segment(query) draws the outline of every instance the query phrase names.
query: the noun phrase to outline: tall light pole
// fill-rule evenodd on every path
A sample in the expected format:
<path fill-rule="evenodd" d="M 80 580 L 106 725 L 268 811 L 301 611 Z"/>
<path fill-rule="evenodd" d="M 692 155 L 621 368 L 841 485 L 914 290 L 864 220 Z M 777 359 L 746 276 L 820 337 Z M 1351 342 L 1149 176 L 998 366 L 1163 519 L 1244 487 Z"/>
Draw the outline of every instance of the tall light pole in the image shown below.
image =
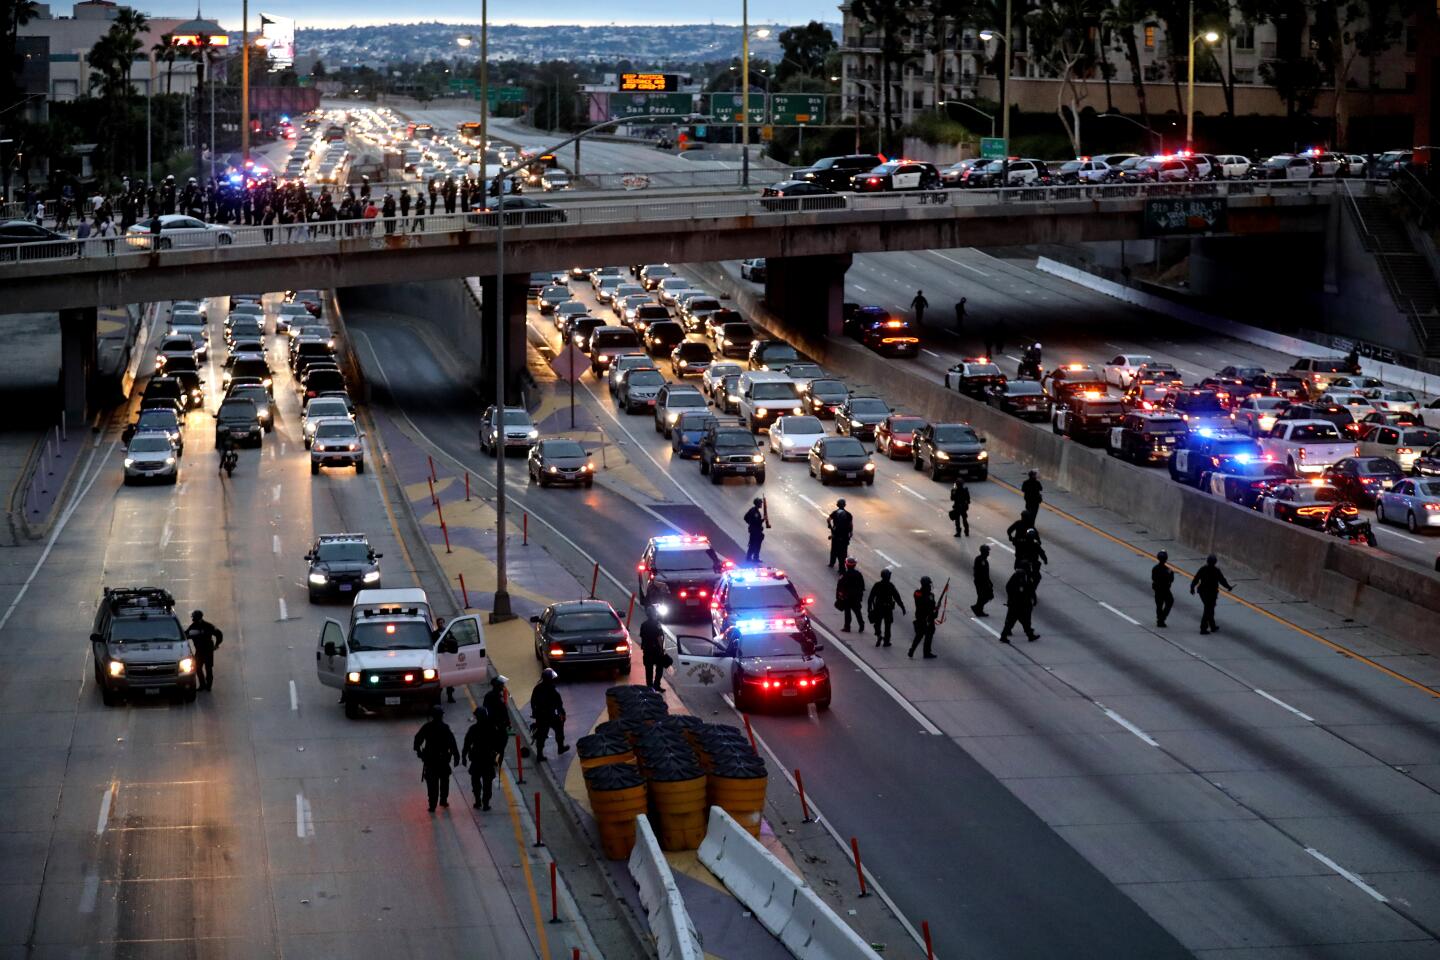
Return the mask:
<path fill-rule="evenodd" d="M 1012 50 L 1010 41 L 1012 24 L 1012 0 L 1006 0 L 1004 18 L 1004 31 L 998 34 L 993 31 L 985 30 L 980 31 L 979 36 L 981 40 L 987 42 L 992 39 L 997 39 L 1004 48 L 1001 79 L 1002 94 L 1001 105 L 1001 136 L 1003 143 L 1003 150 L 1001 165 L 1000 186 L 1005 186 L 1008 179 L 1008 161 L 1010 145 L 1010 120 L 1011 86 L 1010 81 Z"/>
<path fill-rule="evenodd" d="M 250 71 L 249 54 L 248 11 L 248 0 L 242 0 L 242 43 L 241 48 L 242 64 L 241 119 L 242 175 L 248 177 L 249 173 L 250 147 L 249 96 Z"/>
<path fill-rule="evenodd" d="M 937 101 L 937 107 L 948 105 L 958 105 L 970 110 L 989 120 L 990 124 L 990 136 L 993 138 L 995 134 L 995 125 L 996 119 L 994 115 L 987 113 L 972 105 L 961 100 L 945 99 Z"/>
<path fill-rule="evenodd" d="M 742 134 L 742 185 L 749 186 L 749 153 L 750 133 L 749 110 L 749 62 L 750 58 L 749 43 L 751 33 L 748 23 L 748 0 L 742 0 L 742 32 L 741 99 L 740 107 Z M 755 36 L 761 39 L 768 37 L 770 32 L 768 28 L 760 28 L 755 31 Z"/>
<path fill-rule="evenodd" d="M 156 81 L 156 53 L 151 49 L 149 56 L 149 76 L 147 84 L 146 105 L 146 166 L 145 183 L 149 183 L 153 177 L 152 150 L 153 146 L 152 125 L 151 120 L 153 88 Z"/>
<path fill-rule="evenodd" d="M 480 145 L 481 156 L 480 163 L 483 178 L 485 167 L 485 154 L 488 144 L 488 0 L 482 0 L 482 20 L 479 40 L 480 50 Z M 462 47 L 469 47 L 476 39 L 470 35 L 457 36 L 457 43 Z"/>
<path fill-rule="evenodd" d="M 1215 30 L 1207 31 L 1201 38 L 1195 35 L 1195 0 L 1189 0 L 1188 11 L 1187 81 L 1186 133 L 1185 140 L 1185 150 L 1193 151 L 1195 49 L 1199 41 L 1203 39 L 1208 45 L 1218 41 L 1219 35 Z"/>

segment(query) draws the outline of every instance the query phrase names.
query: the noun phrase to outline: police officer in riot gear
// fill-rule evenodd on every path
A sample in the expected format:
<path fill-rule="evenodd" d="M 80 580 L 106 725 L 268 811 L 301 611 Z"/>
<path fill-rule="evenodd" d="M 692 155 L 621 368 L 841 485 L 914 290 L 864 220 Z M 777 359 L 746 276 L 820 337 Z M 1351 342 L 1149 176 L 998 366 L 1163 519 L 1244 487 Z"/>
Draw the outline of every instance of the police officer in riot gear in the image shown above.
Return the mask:
<path fill-rule="evenodd" d="M 937 657 L 932 651 L 932 646 L 938 614 L 938 605 L 932 587 L 931 577 L 923 576 L 920 580 L 920 587 L 913 593 L 915 635 L 907 655 L 913 658 L 915 651 L 923 645 L 923 658 L 929 659 Z"/>
<path fill-rule="evenodd" d="M 834 569 L 838 564 L 843 571 L 843 565 L 849 554 L 848 548 L 853 535 L 853 517 L 846 509 L 846 500 L 841 498 L 836 501 L 836 509 L 828 515 L 827 523 L 830 533 L 831 548 L 828 566 Z"/>
<path fill-rule="evenodd" d="M 906 612 L 901 596 L 891 580 L 892 573 L 888 568 L 880 572 L 880 579 L 875 582 L 871 588 L 867 603 L 868 612 L 876 635 L 876 646 L 891 647 L 891 631 L 894 615 L 894 609 L 898 606 L 902 614 Z"/>
<path fill-rule="evenodd" d="M 1168 553 L 1162 550 L 1157 553 L 1157 562 L 1151 570 L 1152 589 L 1155 601 L 1156 617 L 1156 626 L 1162 628 L 1166 627 L 1166 621 L 1174 603 L 1172 588 L 1175 576 L 1168 566 Z"/>
<path fill-rule="evenodd" d="M 857 560 L 852 557 L 845 560 L 845 568 L 836 585 L 836 607 L 845 614 L 842 630 L 848 632 L 851 627 L 852 613 L 857 623 L 857 629 L 863 632 L 865 627 L 862 605 L 865 600 L 865 585 L 863 576 L 858 570 Z"/>
<path fill-rule="evenodd" d="M 210 691 L 213 685 L 213 673 L 214 653 L 223 641 L 223 632 L 204 619 L 203 611 L 197 609 L 191 612 L 191 622 L 184 631 L 195 648 L 197 682 L 199 690 Z"/>

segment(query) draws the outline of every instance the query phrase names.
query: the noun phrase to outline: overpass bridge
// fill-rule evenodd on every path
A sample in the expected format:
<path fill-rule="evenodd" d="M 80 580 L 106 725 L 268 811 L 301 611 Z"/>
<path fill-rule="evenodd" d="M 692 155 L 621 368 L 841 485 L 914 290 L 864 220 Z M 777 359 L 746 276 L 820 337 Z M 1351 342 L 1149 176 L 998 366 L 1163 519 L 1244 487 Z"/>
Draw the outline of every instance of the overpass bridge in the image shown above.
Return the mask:
<path fill-rule="evenodd" d="M 384 220 L 264 227 L 229 226 L 152 250 L 147 236 L 0 247 L 0 283 L 6 312 L 61 311 L 62 328 L 84 337 L 99 305 L 197 298 L 258 290 L 310 288 L 331 289 L 479 276 L 484 279 L 487 320 L 503 299 L 506 318 L 517 330 L 524 322 L 524 288 L 529 272 L 593 264 L 660 262 L 687 263 L 767 257 L 767 303 L 799 329 L 838 332 L 846 271 L 853 253 L 1135 240 L 1155 236 L 1159 206 L 1183 237 L 1332 236 L 1340 184 L 1318 181 L 1223 181 L 1176 184 L 1094 185 L 783 198 L 746 196 L 648 197 L 639 192 L 625 199 L 573 200 L 535 209 L 506 211 L 504 232 L 505 296 L 494 296 L 499 213 L 476 212 L 412 218 L 388 231 Z M 1358 188 L 1367 193 L 1383 192 L 1388 184 L 1373 181 Z"/>

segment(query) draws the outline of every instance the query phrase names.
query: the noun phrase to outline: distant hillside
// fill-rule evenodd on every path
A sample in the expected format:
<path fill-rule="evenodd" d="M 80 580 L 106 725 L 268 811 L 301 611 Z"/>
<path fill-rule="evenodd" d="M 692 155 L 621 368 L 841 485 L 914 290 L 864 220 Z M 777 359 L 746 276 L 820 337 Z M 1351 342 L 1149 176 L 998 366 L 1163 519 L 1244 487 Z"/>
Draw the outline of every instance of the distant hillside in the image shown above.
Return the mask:
<path fill-rule="evenodd" d="M 726 60 L 740 55 L 740 29 L 734 25 L 693 24 L 656 26 L 492 25 L 489 31 L 490 56 L 495 60 L 605 62 L 628 58 L 640 69 L 672 63 Z M 474 59 L 476 48 L 462 49 L 454 42 L 458 35 L 478 32 L 478 25 L 418 23 L 347 27 L 342 29 L 299 29 L 297 39 L 297 54 L 318 56 L 328 66 L 360 65 L 445 58 Z M 751 44 L 756 56 L 775 59 L 781 50 L 774 38 L 789 24 L 754 25 L 771 27 L 771 38 Z M 833 34 L 840 36 L 840 24 L 830 24 Z"/>

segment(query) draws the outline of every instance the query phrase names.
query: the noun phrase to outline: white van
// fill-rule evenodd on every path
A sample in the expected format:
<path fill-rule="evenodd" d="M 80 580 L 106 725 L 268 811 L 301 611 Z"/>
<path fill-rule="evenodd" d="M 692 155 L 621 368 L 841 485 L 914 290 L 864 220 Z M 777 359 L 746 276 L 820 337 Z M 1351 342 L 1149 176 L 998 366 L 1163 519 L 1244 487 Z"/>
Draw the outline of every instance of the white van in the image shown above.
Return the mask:
<path fill-rule="evenodd" d="M 347 718 L 360 718 L 363 708 L 400 707 L 418 702 L 427 706 L 439 703 L 444 688 L 483 681 L 490 675 L 480 618 L 472 615 L 456 617 L 439 632 L 426 595 L 421 589 L 360 590 L 353 602 L 348 630 L 336 620 L 327 618 L 319 636 L 316 654 L 318 679 L 324 685 L 340 690 Z"/>
<path fill-rule="evenodd" d="M 740 396 L 738 410 L 741 421 L 753 433 L 758 433 L 761 428 L 768 428 L 778 416 L 787 415 L 802 416 L 804 410 L 798 386 L 793 379 L 782 373 L 774 371 L 748 371 L 741 374 L 739 381 Z"/>

